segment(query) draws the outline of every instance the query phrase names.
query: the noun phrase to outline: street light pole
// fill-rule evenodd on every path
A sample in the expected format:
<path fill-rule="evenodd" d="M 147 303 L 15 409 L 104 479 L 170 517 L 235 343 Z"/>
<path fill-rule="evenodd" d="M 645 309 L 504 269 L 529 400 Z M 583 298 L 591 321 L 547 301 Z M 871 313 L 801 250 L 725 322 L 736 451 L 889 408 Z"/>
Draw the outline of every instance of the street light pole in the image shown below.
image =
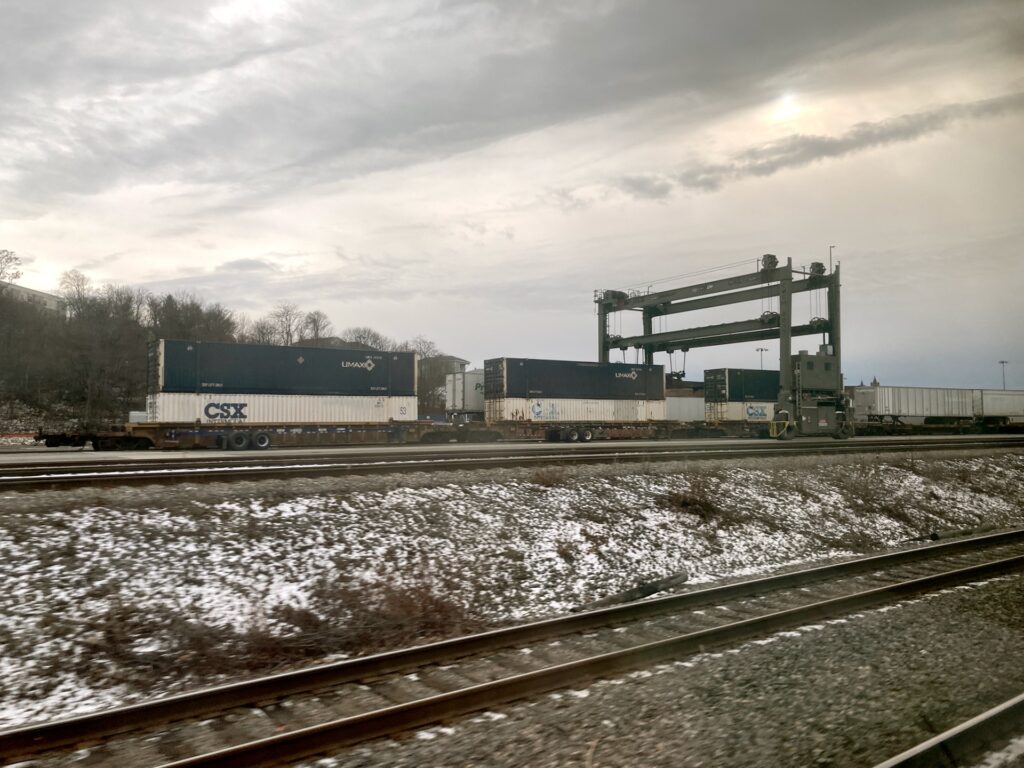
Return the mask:
<path fill-rule="evenodd" d="M 998 361 L 1002 368 L 1002 389 L 1006 391 L 1005 370 L 1005 365 L 1010 361 L 1003 360 Z"/>
<path fill-rule="evenodd" d="M 832 269 L 832 264 L 833 260 L 832 255 L 833 250 L 837 247 L 834 245 L 829 245 L 829 271 L 831 275 Z"/>
<path fill-rule="evenodd" d="M 760 353 L 760 367 L 763 371 L 763 353 L 769 349 L 763 347 L 759 347 L 755 349 Z"/>

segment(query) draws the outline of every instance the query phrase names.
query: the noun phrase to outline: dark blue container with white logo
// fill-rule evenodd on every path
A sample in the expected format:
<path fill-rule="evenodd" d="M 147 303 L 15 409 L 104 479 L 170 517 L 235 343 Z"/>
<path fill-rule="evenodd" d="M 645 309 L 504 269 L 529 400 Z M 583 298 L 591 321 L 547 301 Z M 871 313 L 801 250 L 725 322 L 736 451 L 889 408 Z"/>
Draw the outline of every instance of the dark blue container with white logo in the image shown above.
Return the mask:
<path fill-rule="evenodd" d="M 522 398 L 550 398 L 610 400 L 663 400 L 665 396 L 664 368 L 660 365 L 639 365 L 517 358 L 498 358 L 485 361 L 485 399 Z"/>
<path fill-rule="evenodd" d="M 171 340 L 162 340 L 151 344 L 149 352 L 149 393 L 231 393 L 289 395 L 416 396 L 416 354 L 409 352 L 384 352 L 345 350 L 310 347 L 294 347 Z"/>

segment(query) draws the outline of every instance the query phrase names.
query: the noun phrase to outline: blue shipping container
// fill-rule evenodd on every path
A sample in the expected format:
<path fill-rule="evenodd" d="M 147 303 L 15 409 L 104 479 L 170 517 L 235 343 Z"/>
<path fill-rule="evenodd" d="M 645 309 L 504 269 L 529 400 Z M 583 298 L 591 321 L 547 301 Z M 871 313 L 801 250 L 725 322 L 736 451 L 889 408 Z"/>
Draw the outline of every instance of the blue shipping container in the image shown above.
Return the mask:
<path fill-rule="evenodd" d="M 172 340 L 153 342 L 149 357 L 149 393 L 227 393 L 299 395 L 416 396 L 416 354 L 409 352 L 373 352 L 310 347 L 294 347 Z"/>

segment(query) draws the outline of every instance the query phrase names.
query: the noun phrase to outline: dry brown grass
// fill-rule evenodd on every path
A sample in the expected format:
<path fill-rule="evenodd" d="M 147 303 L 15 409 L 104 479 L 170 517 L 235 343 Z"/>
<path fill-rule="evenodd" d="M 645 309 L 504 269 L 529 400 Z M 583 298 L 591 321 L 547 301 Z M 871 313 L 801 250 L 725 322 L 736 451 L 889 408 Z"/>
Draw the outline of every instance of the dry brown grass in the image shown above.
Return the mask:
<path fill-rule="evenodd" d="M 54 671 L 71 672 L 90 682 L 123 684 L 144 691 L 169 678 L 181 679 L 183 671 L 195 681 L 264 673 L 333 655 L 362 655 L 476 631 L 488 626 L 473 610 L 445 595 L 443 587 L 426 580 L 361 587 L 324 580 L 314 588 L 307 608 L 278 604 L 252 620 L 241 630 L 186 619 L 172 612 L 115 601 L 80 634 L 83 651 L 72 658 L 51 659 Z M 159 641 L 157 650 L 139 641 Z"/>
<path fill-rule="evenodd" d="M 538 485 L 545 487 L 553 487 L 565 485 L 569 478 L 569 473 L 565 467 L 554 465 L 549 466 L 543 466 L 536 469 L 530 474 L 530 481 Z"/>

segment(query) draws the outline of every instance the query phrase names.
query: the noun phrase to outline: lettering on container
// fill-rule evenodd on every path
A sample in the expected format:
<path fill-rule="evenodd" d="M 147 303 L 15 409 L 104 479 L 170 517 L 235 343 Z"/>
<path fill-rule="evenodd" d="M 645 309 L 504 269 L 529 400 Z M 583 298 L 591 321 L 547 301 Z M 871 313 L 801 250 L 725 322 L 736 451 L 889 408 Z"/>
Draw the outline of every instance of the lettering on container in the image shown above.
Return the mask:
<path fill-rule="evenodd" d="M 204 415 L 210 419 L 221 419 L 230 420 L 237 419 L 244 420 L 248 418 L 244 411 L 248 404 L 244 402 L 240 403 L 221 403 L 211 402 L 206 405 L 203 410 Z"/>
<path fill-rule="evenodd" d="M 554 420 L 560 418 L 560 409 L 557 403 L 553 402 L 549 402 L 546 407 L 547 412 L 545 415 L 545 406 L 542 401 L 536 400 L 530 404 L 530 410 L 533 418 L 542 418 L 550 420 Z"/>
<path fill-rule="evenodd" d="M 763 406 L 753 406 L 747 405 L 746 412 L 747 418 L 753 419 L 756 418 L 762 419 L 767 418 L 767 407 Z"/>
<path fill-rule="evenodd" d="M 634 369 L 627 373 L 623 372 L 615 372 L 615 378 L 620 379 L 629 379 L 635 381 L 638 377 L 638 372 Z"/>
<path fill-rule="evenodd" d="M 363 369 L 368 372 L 372 372 L 376 366 L 372 359 L 368 359 L 362 362 L 350 361 L 342 361 L 340 364 L 342 368 L 354 368 Z"/>

